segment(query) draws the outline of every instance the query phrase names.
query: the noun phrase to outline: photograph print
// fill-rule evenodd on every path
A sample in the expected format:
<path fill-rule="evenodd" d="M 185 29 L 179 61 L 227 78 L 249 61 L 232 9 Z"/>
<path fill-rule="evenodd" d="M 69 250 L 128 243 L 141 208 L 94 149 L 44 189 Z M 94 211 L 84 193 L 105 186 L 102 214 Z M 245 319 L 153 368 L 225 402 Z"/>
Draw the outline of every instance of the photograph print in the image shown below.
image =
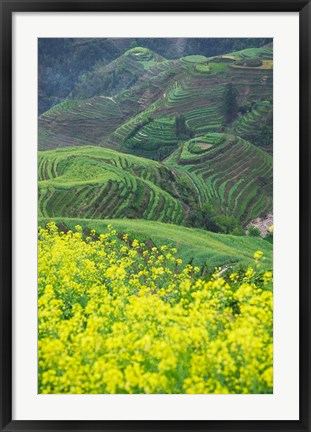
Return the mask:
<path fill-rule="evenodd" d="M 273 394 L 273 39 L 253 38 L 38 38 L 38 394 Z"/>

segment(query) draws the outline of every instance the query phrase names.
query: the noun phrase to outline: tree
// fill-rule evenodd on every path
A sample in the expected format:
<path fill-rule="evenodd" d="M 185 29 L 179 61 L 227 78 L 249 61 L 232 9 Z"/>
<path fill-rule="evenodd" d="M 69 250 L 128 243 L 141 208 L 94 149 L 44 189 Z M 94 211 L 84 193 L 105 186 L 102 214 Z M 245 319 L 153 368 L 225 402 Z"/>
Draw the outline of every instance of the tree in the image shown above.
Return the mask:
<path fill-rule="evenodd" d="M 244 235 L 244 231 L 237 219 L 233 216 L 228 216 L 223 214 L 219 214 L 212 205 L 209 203 L 204 206 L 203 211 L 203 222 L 204 228 L 210 231 L 221 233 L 237 235 Z"/>
<path fill-rule="evenodd" d="M 248 228 L 248 235 L 252 237 L 260 237 L 261 235 L 260 230 L 256 227 L 252 225 L 251 224 Z"/>
<path fill-rule="evenodd" d="M 175 134 L 178 140 L 186 140 L 192 137 L 193 135 L 193 133 L 189 128 L 186 123 L 186 121 L 185 117 L 181 114 L 177 114 L 175 118 Z"/>
<path fill-rule="evenodd" d="M 226 125 L 227 124 L 231 123 L 236 117 L 238 112 L 237 93 L 238 94 L 236 89 L 233 85 L 232 83 L 228 83 L 225 88 L 224 97 L 224 113 Z"/>

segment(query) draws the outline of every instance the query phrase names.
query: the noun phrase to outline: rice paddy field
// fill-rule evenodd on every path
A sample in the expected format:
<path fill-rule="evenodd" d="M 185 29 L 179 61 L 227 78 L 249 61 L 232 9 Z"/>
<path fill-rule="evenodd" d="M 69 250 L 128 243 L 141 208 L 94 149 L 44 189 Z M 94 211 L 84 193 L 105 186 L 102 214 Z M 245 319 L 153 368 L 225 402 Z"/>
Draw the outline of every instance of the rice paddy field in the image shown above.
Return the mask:
<path fill-rule="evenodd" d="M 187 172 L 189 177 L 193 179 L 199 190 L 202 190 L 201 197 L 211 203 L 224 214 L 231 214 L 244 223 L 254 218 L 255 214 L 269 212 L 272 207 L 272 156 L 250 143 L 233 135 L 218 134 L 212 133 L 191 140 L 183 144 L 183 146 L 165 160 L 165 164 L 177 168 L 183 172 Z M 241 161 L 241 153 L 245 158 L 244 162 Z"/>

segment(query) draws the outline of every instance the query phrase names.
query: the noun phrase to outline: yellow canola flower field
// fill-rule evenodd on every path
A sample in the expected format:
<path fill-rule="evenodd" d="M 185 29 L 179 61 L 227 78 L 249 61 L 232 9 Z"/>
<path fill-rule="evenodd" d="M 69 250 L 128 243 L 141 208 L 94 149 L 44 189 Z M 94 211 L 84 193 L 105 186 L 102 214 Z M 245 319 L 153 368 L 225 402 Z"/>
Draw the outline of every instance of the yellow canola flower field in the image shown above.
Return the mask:
<path fill-rule="evenodd" d="M 261 253 L 255 253 L 254 267 L 241 274 L 235 272 L 225 280 L 217 269 L 209 281 L 200 275 L 200 269 L 182 263 L 176 256 L 176 250 L 166 246 L 149 249 L 137 240 L 130 241 L 127 235 L 118 234 L 111 226 L 105 234 L 97 235 L 94 231 L 85 239 L 78 225 L 75 232 L 61 233 L 53 222 L 45 228 L 39 228 L 39 291 L 38 295 L 39 321 L 39 393 L 93 394 L 120 393 L 195 394 L 218 393 L 271 393 L 273 389 L 272 300 L 272 271 L 260 271 Z"/>

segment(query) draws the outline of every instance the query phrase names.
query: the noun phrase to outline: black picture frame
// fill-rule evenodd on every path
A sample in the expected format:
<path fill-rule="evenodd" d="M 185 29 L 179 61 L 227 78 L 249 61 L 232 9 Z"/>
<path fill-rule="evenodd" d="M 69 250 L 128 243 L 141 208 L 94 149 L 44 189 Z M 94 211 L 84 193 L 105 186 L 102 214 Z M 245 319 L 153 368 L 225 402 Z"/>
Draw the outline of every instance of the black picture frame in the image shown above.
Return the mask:
<path fill-rule="evenodd" d="M 19 0 L 0 0 L 1 24 L 1 117 L 0 159 L 1 167 L 0 198 L 1 221 L 0 226 L 1 249 L 0 264 L 1 286 L 0 292 L 1 326 L 0 336 L 1 340 L 0 405 L 1 415 L 0 419 L 1 431 L 65 431 L 69 430 L 86 431 L 113 430 L 132 431 L 136 430 L 153 431 L 185 430 L 224 431 L 236 430 L 261 431 L 311 431 L 310 414 L 311 403 L 310 396 L 311 385 L 310 364 L 310 216 L 310 113 L 310 78 L 311 74 L 310 37 L 311 9 L 310 1 L 300 0 L 196 0 L 191 2 L 183 0 L 151 0 L 147 2 L 143 0 L 128 1 L 82 0 L 69 1 Z M 300 46 L 299 50 L 300 66 L 300 142 L 299 146 L 300 212 L 299 244 L 300 256 L 300 273 L 299 314 L 300 334 L 299 338 L 300 348 L 299 355 L 300 417 L 299 421 L 76 421 L 12 421 L 12 251 L 12 93 L 12 13 L 17 12 L 76 12 L 74 11 L 153 12 L 275 12 L 299 12 Z"/>

